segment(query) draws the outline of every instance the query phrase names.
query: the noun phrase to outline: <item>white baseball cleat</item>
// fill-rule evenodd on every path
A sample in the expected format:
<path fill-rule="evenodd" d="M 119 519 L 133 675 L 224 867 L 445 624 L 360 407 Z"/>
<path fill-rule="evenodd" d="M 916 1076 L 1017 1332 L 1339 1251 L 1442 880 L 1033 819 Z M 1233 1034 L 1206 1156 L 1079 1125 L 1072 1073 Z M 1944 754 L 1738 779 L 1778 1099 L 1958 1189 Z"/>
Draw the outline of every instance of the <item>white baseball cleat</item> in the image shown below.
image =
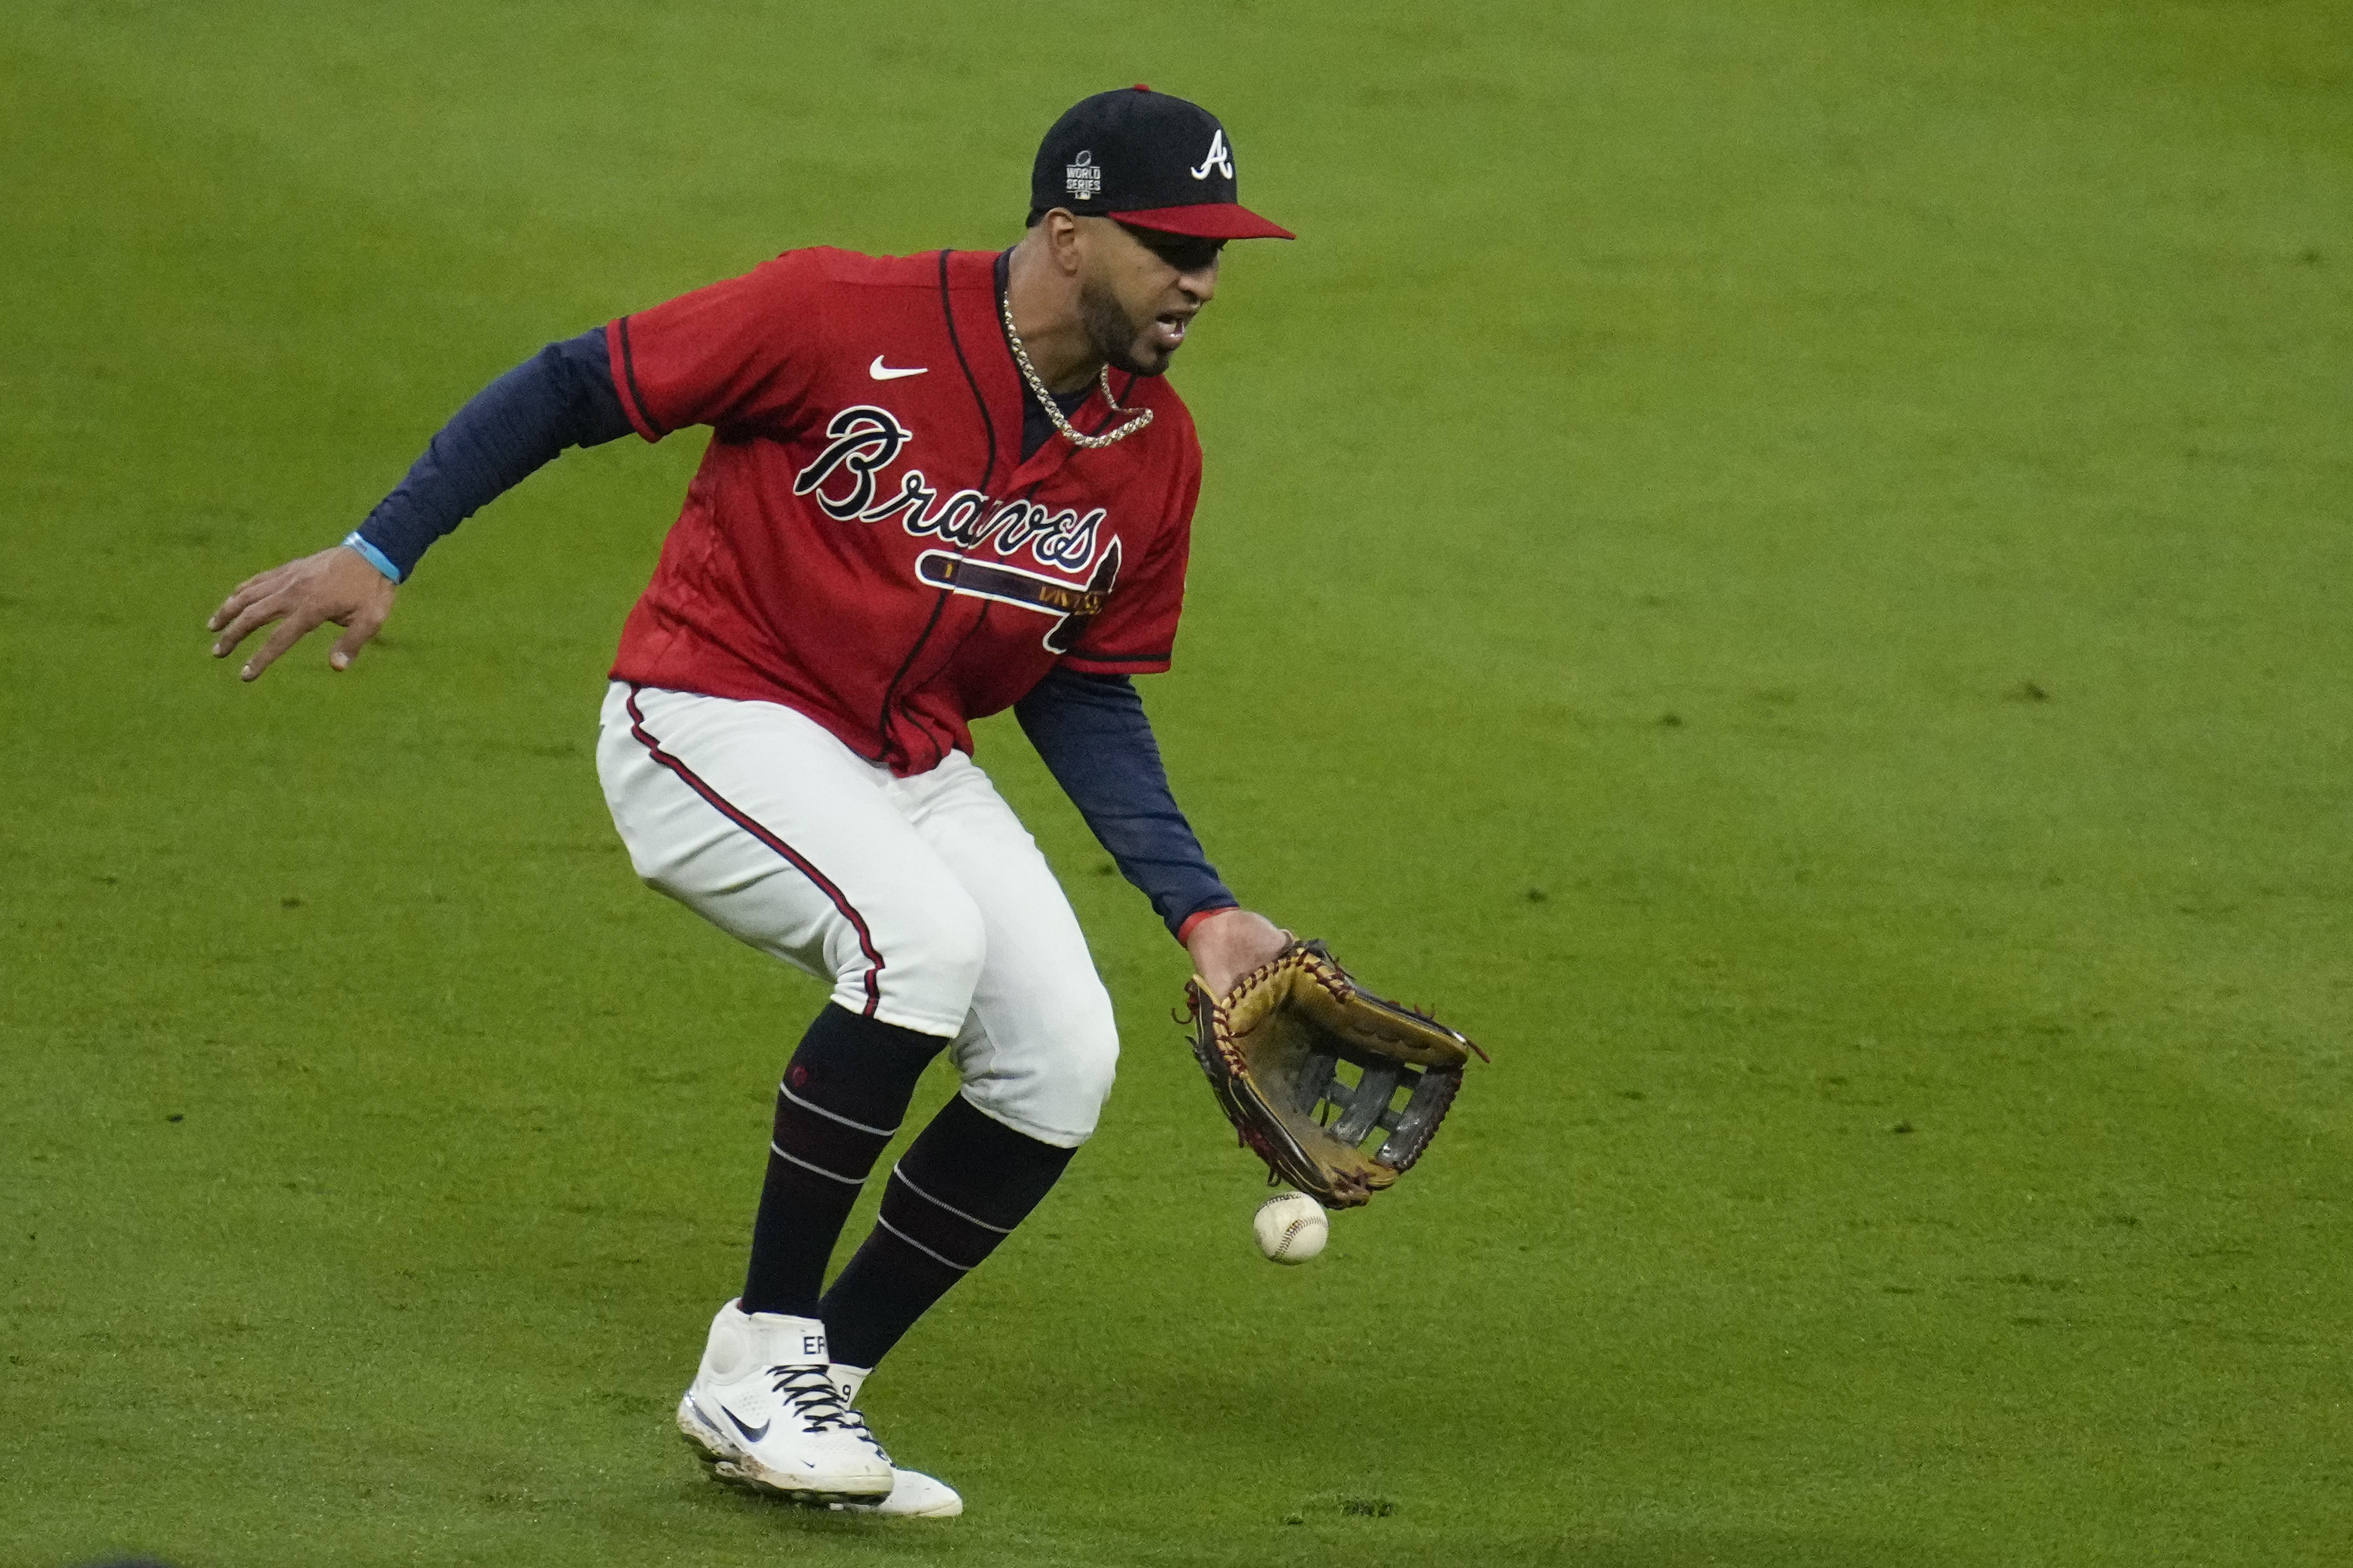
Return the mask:
<path fill-rule="evenodd" d="M 938 1479 L 923 1473 L 893 1468 L 892 1490 L 881 1502 L 830 1503 L 833 1510 L 871 1514 L 882 1517 L 947 1518 L 961 1515 L 964 1507 L 960 1493 Z"/>
<path fill-rule="evenodd" d="M 834 1510 L 873 1514 L 883 1517 L 944 1518 L 959 1516 L 963 1510 L 963 1499 L 954 1489 L 928 1474 L 893 1468 L 892 1492 L 880 1502 L 829 1504 Z M 828 1373 L 845 1404 L 854 1402 L 871 1370 L 835 1363 Z"/>
<path fill-rule="evenodd" d="M 894 1470 L 888 1457 L 828 1375 L 825 1332 L 821 1321 L 778 1314 L 746 1314 L 732 1300 L 714 1318 L 698 1374 L 681 1400 L 677 1417 L 681 1435 L 720 1479 L 807 1503 L 884 1506 L 894 1494 Z"/>

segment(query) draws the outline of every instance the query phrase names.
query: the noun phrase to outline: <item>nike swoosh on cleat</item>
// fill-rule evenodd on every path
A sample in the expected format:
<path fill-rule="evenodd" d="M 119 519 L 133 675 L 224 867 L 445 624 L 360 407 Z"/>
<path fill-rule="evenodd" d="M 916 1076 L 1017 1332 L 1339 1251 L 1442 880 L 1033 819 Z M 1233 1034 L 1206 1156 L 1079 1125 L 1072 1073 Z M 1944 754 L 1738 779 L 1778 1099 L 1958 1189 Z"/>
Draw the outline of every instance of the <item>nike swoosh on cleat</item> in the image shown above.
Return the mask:
<path fill-rule="evenodd" d="M 869 367 L 870 377 L 878 381 L 884 381 L 926 374 L 929 367 L 897 368 L 885 366 L 883 356 L 878 354 Z"/>
<path fill-rule="evenodd" d="M 755 1429 L 745 1423 L 723 1404 L 719 1406 L 722 1412 L 748 1442 L 756 1443 L 764 1439 L 771 1428 L 773 1422 L 765 1422 Z"/>

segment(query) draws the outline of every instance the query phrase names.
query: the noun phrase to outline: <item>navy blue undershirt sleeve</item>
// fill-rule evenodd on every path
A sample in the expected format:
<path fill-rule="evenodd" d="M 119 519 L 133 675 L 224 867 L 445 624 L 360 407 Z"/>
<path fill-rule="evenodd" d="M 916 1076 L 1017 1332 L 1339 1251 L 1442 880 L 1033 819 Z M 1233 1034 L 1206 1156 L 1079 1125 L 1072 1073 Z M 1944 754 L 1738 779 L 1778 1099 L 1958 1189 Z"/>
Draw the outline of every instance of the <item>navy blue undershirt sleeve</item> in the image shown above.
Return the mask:
<path fill-rule="evenodd" d="M 592 447 L 633 432 L 610 376 L 604 328 L 600 326 L 570 340 L 550 344 L 530 360 L 498 378 L 464 405 L 435 437 L 399 485 L 376 507 L 357 532 L 407 578 L 427 548 L 459 523 L 572 446 Z"/>
<path fill-rule="evenodd" d="M 1173 934 L 1194 912 L 1239 905 L 1208 860 L 1195 834 L 1175 803 L 1140 695 L 1126 676 L 1093 675 L 1058 667 L 1016 705 L 1015 713 L 1025 733 L 1126 879 L 1144 892 Z"/>

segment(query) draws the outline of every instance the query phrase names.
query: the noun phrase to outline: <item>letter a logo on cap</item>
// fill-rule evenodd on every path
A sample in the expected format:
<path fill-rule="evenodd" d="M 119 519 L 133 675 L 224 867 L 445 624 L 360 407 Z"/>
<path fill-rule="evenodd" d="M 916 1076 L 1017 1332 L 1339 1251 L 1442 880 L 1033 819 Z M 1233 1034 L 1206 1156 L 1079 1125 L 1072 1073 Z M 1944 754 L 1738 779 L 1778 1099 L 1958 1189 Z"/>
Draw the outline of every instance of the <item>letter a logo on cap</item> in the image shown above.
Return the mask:
<path fill-rule="evenodd" d="M 1202 106 L 1170 95 L 1123 89 L 1089 97 L 1068 110 L 1047 132 L 1031 164 L 1029 217 L 1035 223 L 1055 209 L 1116 219 L 1136 228 L 1198 238 L 1293 237 L 1291 232 L 1240 205 L 1232 133 Z"/>
<path fill-rule="evenodd" d="M 1214 134 L 1208 153 L 1202 163 L 1189 171 L 1191 177 L 1198 181 L 1206 179 L 1213 168 L 1229 180 L 1235 177 L 1229 153 L 1220 127 Z"/>

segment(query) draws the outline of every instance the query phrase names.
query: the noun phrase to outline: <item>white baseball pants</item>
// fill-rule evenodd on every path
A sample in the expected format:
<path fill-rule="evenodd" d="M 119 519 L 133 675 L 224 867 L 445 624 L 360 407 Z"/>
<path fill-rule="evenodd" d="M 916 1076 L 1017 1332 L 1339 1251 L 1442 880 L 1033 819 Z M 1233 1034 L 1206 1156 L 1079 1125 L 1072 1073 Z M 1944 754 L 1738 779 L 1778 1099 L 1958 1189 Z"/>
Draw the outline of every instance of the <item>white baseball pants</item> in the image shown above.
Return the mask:
<path fill-rule="evenodd" d="M 1049 1144 L 1075 1148 L 1092 1134 L 1113 1079 L 1118 1047 L 1113 1015 L 1073 911 L 1032 838 L 972 759 L 958 752 L 927 773 L 904 779 L 859 757 L 816 721 L 785 706 L 615 684 L 604 701 L 597 760 L 606 799 L 638 877 L 748 944 L 833 983 L 832 1000 L 845 1009 L 923 1033 L 945 1037 L 967 1100 L 999 1121 Z"/>

